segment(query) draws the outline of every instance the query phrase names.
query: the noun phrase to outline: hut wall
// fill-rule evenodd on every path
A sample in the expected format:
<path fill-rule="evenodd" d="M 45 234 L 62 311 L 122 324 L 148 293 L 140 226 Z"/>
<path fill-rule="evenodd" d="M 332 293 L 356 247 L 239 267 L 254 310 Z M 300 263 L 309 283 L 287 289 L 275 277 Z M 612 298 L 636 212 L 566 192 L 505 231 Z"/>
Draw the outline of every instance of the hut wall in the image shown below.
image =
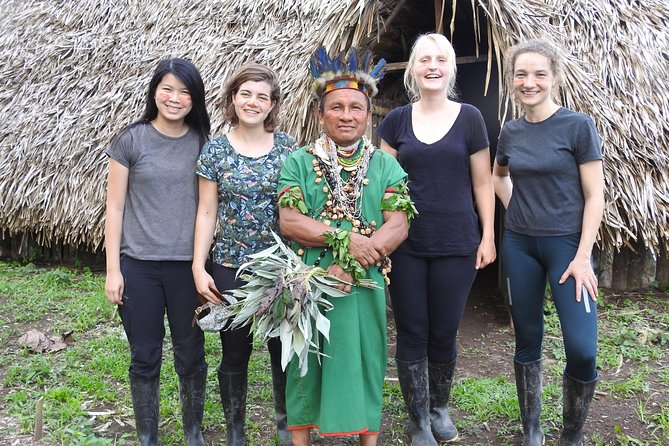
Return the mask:
<path fill-rule="evenodd" d="M 26 234 L 17 234 L 12 236 L 7 236 L 0 238 L 0 260 L 11 260 L 23 262 L 35 262 L 55 264 L 76 265 L 84 265 L 95 270 L 101 270 L 104 268 L 105 258 L 102 248 L 92 251 L 90 248 L 73 246 L 61 242 L 57 243 L 53 243 L 49 246 L 40 245 L 33 236 Z"/>
<path fill-rule="evenodd" d="M 657 284 L 662 284 L 669 281 L 669 259 L 667 251 L 663 248 L 659 253 L 655 253 L 649 249 L 640 241 L 624 246 L 618 250 L 595 250 L 593 258 L 601 287 L 619 291 L 623 291 L 647 289 Z"/>

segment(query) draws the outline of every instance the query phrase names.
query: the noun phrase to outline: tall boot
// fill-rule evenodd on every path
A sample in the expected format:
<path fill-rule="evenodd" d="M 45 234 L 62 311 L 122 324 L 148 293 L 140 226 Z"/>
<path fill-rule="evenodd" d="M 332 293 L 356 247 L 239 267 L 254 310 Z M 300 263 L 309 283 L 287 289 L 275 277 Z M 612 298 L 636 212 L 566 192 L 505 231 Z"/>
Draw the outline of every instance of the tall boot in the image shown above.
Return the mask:
<path fill-rule="evenodd" d="M 291 436 L 287 428 L 286 395 L 285 397 L 286 385 L 286 375 L 281 366 L 271 365 L 273 389 L 273 396 L 276 420 L 277 438 L 277 445 L 282 446 L 292 446 Z"/>
<path fill-rule="evenodd" d="M 428 361 L 431 429 L 435 439 L 439 442 L 449 442 L 457 440 L 458 436 L 458 432 L 449 415 L 447 407 L 450 397 L 453 376 L 456 362 L 454 361 L 448 364 L 440 364 L 432 361 Z"/>
<path fill-rule="evenodd" d="M 544 444 L 545 439 L 540 424 L 542 385 L 542 366 L 541 360 L 523 364 L 514 360 L 515 377 L 523 431 L 523 446 L 540 446 Z"/>
<path fill-rule="evenodd" d="M 428 371 L 427 358 L 415 361 L 408 361 L 396 360 L 398 377 L 401 389 L 408 414 L 410 423 L 411 446 L 439 446 L 433 435 L 430 428 L 429 394 Z"/>
<path fill-rule="evenodd" d="M 245 423 L 247 390 L 247 370 L 237 371 L 224 371 L 219 368 L 218 375 L 221 397 L 226 423 L 226 446 L 244 446 L 246 442 L 244 427 Z"/>
<path fill-rule="evenodd" d="M 137 435 L 141 446 L 156 446 L 158 442 L 159 397 L 159 377 L 147 379 L 130 375 L 130 383 Z"/>
<path fill-rule="evenodd" d="M 560 438 L 560 446 L 578 446 L 582 445 L 583 429 L 589 410 L 594 393 L 598 377 L 591 381 L 585 382 L 576 379 L 564 373 L 563 376 L 563 429 Z"/>
<path fill-rule="evenodd" d="M 201 430 L 201 426 L 203 417 L 207 371 L 208 370 L 204 369 L 191 377 L 179 377 L 180 387 L 179 385 L 184 436 L 187 446 L 205 446 L 205 444 Z"/>

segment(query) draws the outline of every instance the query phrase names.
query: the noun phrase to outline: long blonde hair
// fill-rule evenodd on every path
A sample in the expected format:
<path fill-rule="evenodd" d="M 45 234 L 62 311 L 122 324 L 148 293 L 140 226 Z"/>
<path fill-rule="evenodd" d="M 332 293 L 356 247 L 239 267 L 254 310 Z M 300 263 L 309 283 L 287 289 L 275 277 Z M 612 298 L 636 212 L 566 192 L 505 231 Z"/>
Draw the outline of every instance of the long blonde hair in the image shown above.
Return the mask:
<path fill-rule="evenodd" d="M 417 49 L 422 42 L 429 40 L 435 43 L 442 52 L 451 68 L 451 76 L 448 82 L 446 94 L 449 99 L 455 97 L 455 84 L 457 68 L 455 52 L 452 45 L 444 35 L 436 33 L 422 34 L 416 39 L 413 45 L 404 75 L 404 84 L 411 103 L 420 100 L 420 92 L 413 77 L 412 70 L 415 63 Z"/>

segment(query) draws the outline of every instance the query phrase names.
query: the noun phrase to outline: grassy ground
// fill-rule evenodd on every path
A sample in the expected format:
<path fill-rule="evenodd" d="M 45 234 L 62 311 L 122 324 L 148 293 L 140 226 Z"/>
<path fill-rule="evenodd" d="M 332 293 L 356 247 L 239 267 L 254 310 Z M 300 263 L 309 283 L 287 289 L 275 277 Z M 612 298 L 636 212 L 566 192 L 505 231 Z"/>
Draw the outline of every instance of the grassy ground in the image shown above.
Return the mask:
<path fill-rule="evenodd" d="M 0 445 L 36 444 L 32 437 L 42 424 L 44 437 L 38 445 L 134 445 L 133 419 L 127 380 L 128 347 L 114 307 L 106 301 L 103 292 L 104 277 L 83 269 L 54 269 L 0 262 L 0 344 L 4 347 L 0 359 Z M 669 294 L 661 289 L 651 293 L 619 295 L 608 293 L 600 300 L 600 328 L 599 361 L 602 378 L 587 430 L 587 445 L 669 445 Z M 518 409 L 510 361 L 513 343 L 511 330 L 496 309 L 475 308 L 460 332 L 461 353 L 457 380 L 453 390 L 453 414 L 461 434 L 461 444 L 504 445 L 519 444 L 521 436 Z M 273 444 L 271 381 L 268 356 L 262 345 L 258 345 L 251 361 L 247 430 L 251 444 L 261 446 Z M 546 306 L 545 379 L 543 425 L 550 441 L 554 441 L 561 425 L 561 371 L 565 362 L 554 307 Z M 168 339 L 165 344 L 161 384 L 161 436 L 164 445 L 182 444 L 177 378 L 173 370 Z M 206 349 L 210 367 L 204 425 L 207 444 L 224 445 L 223 415 L 216 387 L 215 367 L 221 350 L 217 335 L 206 334 Z M 384 391 L 383 445 L 408 445 L 402 399 L 391 360 Z M 61 352 L 37 354 L 17 345 L 18 337 L 32 328 L 53 336 L 72 331 L 73 343 Z M 355 440 L 317 440 L 318 445 L 355 445 Z M 389 339 L 392 354 L 394 338 L 391 325 Z"/>

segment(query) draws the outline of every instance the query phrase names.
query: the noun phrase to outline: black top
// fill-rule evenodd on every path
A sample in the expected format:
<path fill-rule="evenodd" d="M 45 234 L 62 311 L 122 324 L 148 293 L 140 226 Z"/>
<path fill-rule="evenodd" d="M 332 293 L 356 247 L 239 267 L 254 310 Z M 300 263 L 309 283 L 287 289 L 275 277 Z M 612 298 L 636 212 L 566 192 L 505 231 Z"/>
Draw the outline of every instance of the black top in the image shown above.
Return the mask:
<path fill-rule="evenodd" d="M 499 138 L 496 158 L 499 165 L 508 167 L 513 184 L 512 194 L 505 216 L 505 227 L 512 231 L 532 236 L 558 236 L 580 233 L 583 220 L 584 200 L 579 165 L 602 158 L 600 140 L 593 122 L 588 116 L 560 107 L 553 115 L 541 122 L 528 122 L 524 117 L 505 123 Z"/>
<path fill-rule="evenodd" d="M 377 135 L 398 151 L 398 160 L 408 175 L 410 192 L 419 214 L 412 223 L 407 240 L 396 251 L 417 256 L 470 255 L 480 244 L 480 234 L 477 215 L 474 205 L 470 168 L 470 156 L 489 146 L 484 120 L 479 110 L 472 105 L 462 104 L 461 110 L 450 130 L 439 140 L 431 144 L 426 144 L 418 140 L 413 131 L 411 114 L 412 108 L 411 104 L 393 109 L 377 128 Z"/>

